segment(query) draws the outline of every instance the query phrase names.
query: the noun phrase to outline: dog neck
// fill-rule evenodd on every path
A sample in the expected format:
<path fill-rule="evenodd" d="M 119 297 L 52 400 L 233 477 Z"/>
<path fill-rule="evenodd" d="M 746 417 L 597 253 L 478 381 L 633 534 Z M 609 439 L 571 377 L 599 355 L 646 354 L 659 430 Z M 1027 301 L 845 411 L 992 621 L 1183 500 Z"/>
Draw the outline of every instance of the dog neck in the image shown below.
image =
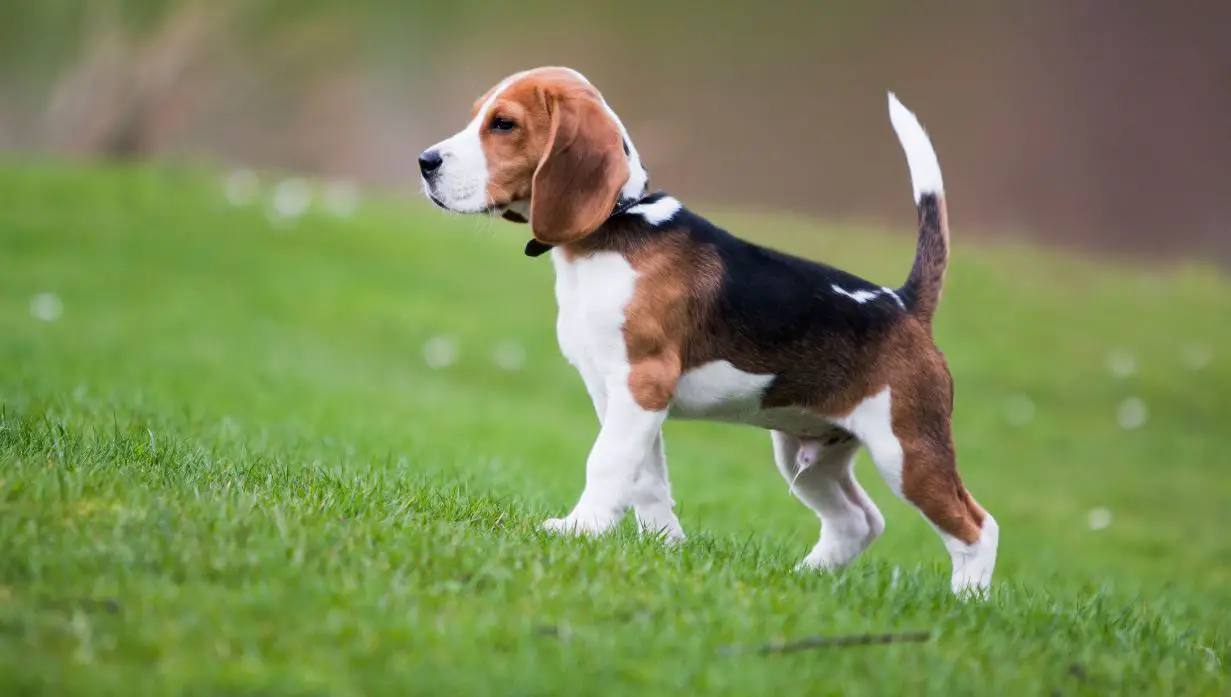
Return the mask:
<path fill-rule="evenodd" d="M 600 227 L 599 230 L 614 219 L 624 215 L 632 208 L 652 197 L 659 196 L 662 192 L 649 193 L 648 188 L 639 195 L 634 197 L 626 197 L 622 195 L 613 208 L 611 213 Z M 525 246 L 524 253 L 527 257 L 536 257 L 541 256 L 552 249 L 553 245 L 546 244 L 532 237 Z"/>
<path fill-rule="evenodd" d="M 629 182 L 623 187 L 611 213 L 602 225 L 626 213 L 630 209 L 644 201 L 652 195 L 649 186 L 649 176 L 640 161 L 639 156 L 634 156 L 632 147 L 627 137 L 623 141 L 624 154 L 629 158 L 629 166 L 641 169 L 641 176 L 630 175 Z M 528 257 L 538 257 L 551 250 L 553 246 L 532 238 L 527 243 L 524 249 L 524 254 Z M 515 222 L 527 223 L 527 219 L 519 213 L 507 210 L 502 216 Z M 634 192 L 628 191 L 630 184 L 637 180 L 641 182 L 640 191 Z"/>

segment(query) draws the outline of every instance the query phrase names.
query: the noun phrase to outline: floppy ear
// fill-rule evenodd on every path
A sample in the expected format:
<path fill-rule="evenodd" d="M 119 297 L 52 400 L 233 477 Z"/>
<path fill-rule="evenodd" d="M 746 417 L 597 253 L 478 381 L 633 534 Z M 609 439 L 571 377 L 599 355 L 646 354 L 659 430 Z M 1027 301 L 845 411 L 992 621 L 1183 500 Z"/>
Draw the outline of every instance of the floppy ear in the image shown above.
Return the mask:
<path fill-rule="evenodd" d="M 548 98 L 551 121 L 547 144 L 532 181 L 530 223 L 535 239 L 547 244 L 557 245 L 579 240 L 597 229 L 607 218 L 614 208 L 621 188 L 627 180 L 629 171 L 623 148 L 623 138 L 617 126 L 594 95 L 572 93 Z"/>

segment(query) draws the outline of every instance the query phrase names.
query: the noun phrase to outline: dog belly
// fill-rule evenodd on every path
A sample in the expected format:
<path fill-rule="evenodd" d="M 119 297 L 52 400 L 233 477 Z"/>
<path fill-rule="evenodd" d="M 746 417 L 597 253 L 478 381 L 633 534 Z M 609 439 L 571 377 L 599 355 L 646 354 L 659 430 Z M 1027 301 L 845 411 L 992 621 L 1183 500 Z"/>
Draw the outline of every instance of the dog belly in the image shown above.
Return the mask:
<path fill-rule="evenodd" d="M 762 394 L 776 376 L 769 374 L 755 374 L 742 371 L 727 361 L 714 361 L 689 370 L 680 377 L 669 410 L 670 417 L 685 419 L 718 420 L 741 420 L 760 411 Z"/>
<path fill-rule="evenodd" d="M 838 433 L 841 429 L 821 415 L 803 408 L 788 407 L 762 408 L 762 395 L 776 376 L 769 374 L 755 374 L 742 371 L 726 361 L 715 361 L 695 368 L 683 374 L 678 382 L 675 395 L 669 407 L 668 417 L 673 420 L 696 420 L 738 423 L 770 430 L 776 430 L 803 438 L 819 438 Z"/>
<path fill-rule="evenodd" d="M 804 439 L 815 439 L 822 440 L 841 435 L 845 435 L 845 431 L 820 415 L 805 409 L 788 407 L 761 410 L 743 419 L 741 423 L 765 429 L 778 431 Z"/>

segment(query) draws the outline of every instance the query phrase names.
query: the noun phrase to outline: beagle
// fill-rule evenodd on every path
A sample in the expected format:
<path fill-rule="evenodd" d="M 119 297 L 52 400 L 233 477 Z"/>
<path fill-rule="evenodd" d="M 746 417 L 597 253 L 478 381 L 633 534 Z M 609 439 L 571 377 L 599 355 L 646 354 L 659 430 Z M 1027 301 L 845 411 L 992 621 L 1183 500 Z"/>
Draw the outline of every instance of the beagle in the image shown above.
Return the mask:
<path fill-rule="evenodd" d="M 949 239 L 941 170 L 929 137 L 913 114 L 890 93 L 889 115 L 911 171 L 919 225 L 917 255 L 905 285 L 893 290 L 829 266 L 743 241 L 686 208 L 674 197 L 648 189 L 648 174 L 625 127 L 597 89 L 574 69 L 546 67 L 513 74 L 476 100 L 467 127 L 420 154 L 423 193 L 449 212 L 495 214 L 530 226 L 529 257 L 549 253 L 556 273 L 557 333 L 562 354 L 581 374 L 601 427 L 586 463 L 585 489 L 568 515 L 544 522 L 546 531 L 598 535 L 618 524 L 631 507 L 642 530 L 674 543 L 684 538 L 669 484 L 662 432 L 666 419 L 723 421 L 770 430 L 776 463 L 794 495 L 819 516 L 820 540 L 796 568 L 830 570 L 848 565 L 884 532 L 884 519 L 851 471 L 857 449 L 864 446 L 891 489 L 916 507 L 938 532 L 952 559 L 952 591 L 983 596 L 990 585 L 998 544 L 998 525 L 964 487 L 956 468 L 951 426 L 954 386 L 945 359 L 933 342 L 931 327 L 946 273 Z"/>

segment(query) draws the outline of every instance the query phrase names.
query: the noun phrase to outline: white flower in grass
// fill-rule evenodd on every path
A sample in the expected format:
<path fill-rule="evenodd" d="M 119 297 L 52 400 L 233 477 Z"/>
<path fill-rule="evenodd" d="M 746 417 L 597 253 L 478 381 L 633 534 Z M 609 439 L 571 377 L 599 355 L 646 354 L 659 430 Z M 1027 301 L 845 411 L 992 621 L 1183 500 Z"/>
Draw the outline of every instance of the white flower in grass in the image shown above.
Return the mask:
<path fill-rule="evenodd" d="M 257 198 L 259 186 L 259 179 L 254 173 L 248 170 L 236 170 L 227 176 L 224 183 L 227 200 L 232 206 L 239 207 L 250 204 Z"/>
<path fill-rule="evenodd" d="M 303 215 L 308 209 L 311 203 L 312 192 L 309 184 L 304 178 L 287 178 L 276 185 L 271 203 L 273 212 L 277 217 L 285 219 L 294 219 Z"/>
<path fill-rule="evenodd" d="M 510 372 L 519 370 L 524 366 L 526 357 L 524 349 L 520 343 L 514 340 L 504 340 L 497 343 L 492 352 L 492 360 L 498 367 Z"/>
<path fill-rule="evenodd" d="M 1112 515 L 1109 509 L 1102 507 L 1097 507 L 1090 510 L 1087 515 L 1087 524 L 1090 529 L 1096 531 L 1106 529 L 1112 523 Z"/>
<path fill-rule="evenodd" d="M 63 312 L 63 303 L 57 294 L 50 292 L 41 292 L 32 297 L 29 304 L 29 312 L 34 318 L 46 322 L 53 322 L 59 319 Z"/>
<path fill-rule="evenodd" d="M 359 191 L 355 183 L 347 180 L 335 180 L 328 184 L 323 193 L 323 203 L 326 210 L 332 215 L 339 218 L 348 218 L 356 212 L 359 204 Z"/>
<path fill-rule="evenodd" d="M 436 336 L 429 339 L 425 344 L 423 349 L 425 362 L 431 369 L 439 369 L 447 367 L 455 363 L 457 359 L 457 350 L 456 343 L 447 337 Z"/>
<path fill-rule="evenodd" d="M 1145 424 L 1148 418 L 1148 409 L 1143 399 L 1136 397 L 1130 397 L 1121 402 L 1117 410 L 1117 423 L 1123 430 L 1131 430 L 1139 428 Z"/>
<path fill-rule="evenodd" d="M 1011 395 L 1005 402 L 1004 407 L 1004 413 L 1006 421 L 1012 426 L 1019 427 L 1026 425 L 1033 419 L 1036 409 L 1033 401 L 1027 396 L 1023 394 Z"/>
<path fill-rule="evenodd" d="M 1108 354 L 1107 359 L 1107 365 L 1108 369 L 1114 377 L 1122 379 L 1129 377 L 1137 373 L 1138 369 L 1138 362 L 1136 356 L 1130 351 L 1126 349 L 1115 349 Z"/>
<path fill-rule="evenodd" d="M 1190 343 L 1183 348 L 1182 353 L 1182 359 L 1186 367 L 1194 371 L 1201 370 L 1208 366 L 1213 360 L 1213 350 L 1207 345 L 1196 343 Z"/>

